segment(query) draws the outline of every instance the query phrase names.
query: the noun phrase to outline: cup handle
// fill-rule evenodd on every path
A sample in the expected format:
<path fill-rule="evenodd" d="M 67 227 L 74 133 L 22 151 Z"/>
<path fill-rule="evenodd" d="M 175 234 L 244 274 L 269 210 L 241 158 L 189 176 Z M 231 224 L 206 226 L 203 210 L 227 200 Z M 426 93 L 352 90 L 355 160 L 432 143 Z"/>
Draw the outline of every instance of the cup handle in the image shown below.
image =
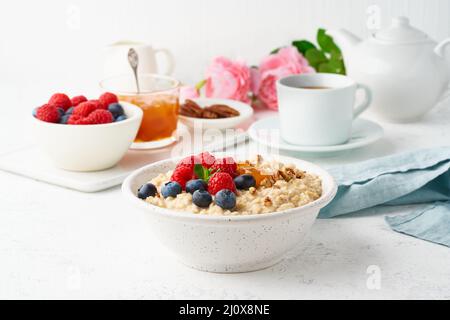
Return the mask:
<path fill-rule="evenodd" d="M 168 63 L 167 69 L 163 74 L 167 75 L 171 75 L 173 73 L 175 66 L 175 61 L 174 57 L 171 52 L 167 49 L 162 48 L 160 49 L 154 49 L 155 55 L 161 54 L 164 55 Z"/>
<path fill-rule="evenodd" d="M 365 98 L 363 102 L 358 106 L 354 109 L 353 114 L 353 118 L 355 119 L 369 107 L 372 101 L 372 94 L 370 89 L 366 86 L 361 84 L 357 84 L 357 86 L 356 90 L 364 90 L 365 94 Z"/>

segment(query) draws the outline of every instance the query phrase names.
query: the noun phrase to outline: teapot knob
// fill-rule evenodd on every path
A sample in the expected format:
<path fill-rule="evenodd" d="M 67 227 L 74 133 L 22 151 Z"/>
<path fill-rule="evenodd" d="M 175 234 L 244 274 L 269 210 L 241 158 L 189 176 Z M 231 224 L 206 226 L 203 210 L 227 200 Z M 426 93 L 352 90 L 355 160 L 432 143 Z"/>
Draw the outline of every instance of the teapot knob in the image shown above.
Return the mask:
<path fill-rule="evenodd" d="M 403 16 L 399 16 L 401 17 L 396 17 L 392 19 L 392 25 L 395 26 L 399 27 L 400 26 L 408 26 L 410 23 L 408 18 Z"/>

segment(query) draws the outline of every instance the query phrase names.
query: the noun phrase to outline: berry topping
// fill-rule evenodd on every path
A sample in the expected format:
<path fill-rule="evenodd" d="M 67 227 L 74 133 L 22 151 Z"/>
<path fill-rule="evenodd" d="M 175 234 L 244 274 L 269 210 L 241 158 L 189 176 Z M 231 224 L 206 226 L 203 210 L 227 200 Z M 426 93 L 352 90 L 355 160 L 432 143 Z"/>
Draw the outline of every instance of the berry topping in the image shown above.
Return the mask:
<path fill-rule="evenodd" d="M 95 105 L 96 109 L 105 109 L 106 111 L 107 107 L 107 106 L 104 105 L 101 101 L 97 100 L 93 99 L 95 100 L 89 100 L 89 102 L 93 103 Z"/>
<path fill-rule="evenodd" d="M 88 101 L 88 100 L 85 96 L 81 95 L 80 96 L 76 96 L 71 99 L 71 102 L 72 106 L 78 106 L 80 103 Z"/>
<path fill-rule="evenodd" d="M 68 124 L 69 119 L 71 116 L 70 114 L 66 114 L 62 116 L 60 120 L 60 123 L 63 124 Z"/>
<path fill-rule="evenodd" d="M 223 189 L 216 194 L 215 199 L 215 203 L 220 207 L 223 209 L 227 210 L 231 210 L 235 208 L 236 204 L 236 195 L 231 191 L 227 189 Z"/>
<path fill-rule="evenodd" d="M 67 123 L 67 124 L 72 125 L 76 125 L 81 124 L 80 122 L 82 118 L 78 115 L 72 115 L 74 114 L 70 115 L 68 120 Z"/>
<path fill-rule="evenodd" d="M 195 191 L 200 190 L 207 190 L 207 184 L 204 180 L 200 179 L 194 179 L 196 180 L 191 180 L 186 183 L 186 192 L 193 194 Z"/>
<path fill-rule="evenodd" d="M 194 175 L 192 167 L 185 165 L 179 165 L 175 170 L 172 175 L 170 180 L 173 181 L 177 182 L 181 185 L 182 189 L 185 189 L 187 181 L 193 179 L 193 175 Z"/>
<path fill-rule="evenodd" d="M 212 201 L 212 196 L 205 190 L 196 190 L 193 194 L 192 199 L 193 203 L 197 206 L 203 208 L 208 208 Z"/>
<path fill-rule="evenodd" d="M 57 108 L 59 107 L 65 110 L 66 110 L 72 106 L 72 103 L 70 99 L 66 94 L 61 93 L 57 93 L 53 95 L 48 102 L 48 104 L 53 106 Z"/>
<path fill-rule="evenodd" d="M 68 109 L 65 113 L 67 115 L 71 115 L 73 113 L 74 107 L 72 107 Z"/>
<path fill-rule="evenodd" d="M 122 116 L 118 116 L 115 120 L 115 122 L 118 122 L 126 120 L 128 118 L 124 115 L 120 115 Z"/>
<path fill-rule="evenodd" d="M 240 175 L 235 178 L 234 181 L 236 188 L 240 190 L 247 190 L 251 187 L 255 187 L 256 185 L 256 181 L 254 177 L 252 175 L 248 174 L 242 174 L 244 175 Z"/>
<path fill-rule="evenodd" d="M 81 118 L 83 118 L 89 116 L 93 111 L 97 109 L 95 104 L 89 101 L 88 101 L 80 104 L 73 109 L 72 115 L 74 116 L 78 116 Z"/>
<path fill-rule="evenodd" d="M 102 109 L 97 109 L 92 112 L 88 117 L 84 119 L 85 124 L 105 124 L 110 123 L 114 120 L 112 115 L 109 111 Z"/>
<path fill-rule="evenodd" d="M 113 103 L 109 105 L 107 109 L 113 114 L 114 118 L 116 118 L 120 116 L 124 115 L 124 111 L 122 106 L 118 103 Z"/>
<path fill-rule="evenodd" d="M 65 115 L 65 110 L 62 108 L 57 108 L 58 111 L 61 117 L 64 115 Z"/>
<path fill-rule="evenodd" d="M 151 183 L 147 183 L 140 187 L 138 191 L 138 196 L 139 198 L 144 200 L 149 197 L 151 196 L 155 196 L 157 194 L 157 190 L 155 186 Z"/>
<path fill-rule="evenodd" d="M 200 163 L 200 159 L 196 156 L 190 156 L 183 159 L 177 164 L 177 168 L 181 166 L 185 166 L 190 168 L 193 172 L 195 164 L 199 164 Z"/>
<path fill-rule="evenodd" d="M 225 172 L 218 172 L 214 174 L 213 174 L 209 180 L 208 185 L 208 190 L 212 195 L 216 195 L 220 190 L 227 189 L 232 191 L 235 192 L 236 190 L 233 179 L 230 174 L 229 174 Z"/>
<path fill-rule="evenodd" d="M 113 103 L 118 103 L 118 99 L 116 95 L 112 93 L 106 92 L 99 97 L 99 101 L 104 105 L 104 108 L 108 108 L 109 105 Z"/>
<path fill-rule="evenodd" d="M 200 159 L 202 166 L 209 169 L 214 163 L 216 161 L 215 157 L 208 152 L 204 152 L 198 155 L 199 160 Z"/>
<path fill-rule="evenodd" d="M 82 104 L 81 105 L 75 108 L 74 112 L 70 117 L 68 121 L 68 124 L 79 125 L 88 125 L 101 124 L 105 124 L 113 122 L 113 118 L 111 113 L 109 111 L 102 109 L 98 109 L 91 112 L 88 116 L 84 117 L 75 113 L 75 112 Z M 85 102 L 88 103 L 90 102 Z"/>
<path fill-rule="evenodd" d="M 55 106 L 47 104 L 42 106 L 36 111 L 36 116 L 38 119 L 42 121 L 54 123 L 58 123 L 60 119 L 60 114 Z"/>
<path fill-rule="evenodd" d="M 182 193 L 182 189 L 181 185 L 178 182 L 172 181 L 168 182 L 161 188 L 161 193 L 164 198 L 173 197 L 175 198 L 178 194 Z"/>
<path fill-rule="evenodd" d="M 225 158 L 217 159 L 211 167 L 211 172 L 224 172 L 229 174 L 233 177 L 236 176 L 237 167 L 236 163 L 232 157 L 227 157 Z"/>

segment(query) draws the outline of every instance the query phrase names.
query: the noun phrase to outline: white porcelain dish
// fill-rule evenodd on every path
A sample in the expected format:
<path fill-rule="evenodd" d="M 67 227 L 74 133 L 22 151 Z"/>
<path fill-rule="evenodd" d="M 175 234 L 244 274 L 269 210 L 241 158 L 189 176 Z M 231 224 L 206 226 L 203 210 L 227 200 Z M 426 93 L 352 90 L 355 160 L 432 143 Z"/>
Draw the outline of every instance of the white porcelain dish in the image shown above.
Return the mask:
<path fill-rule="evenodd" d="M 280 133 L 280 125 L 278 116 L 268 117 L 255 122 L 249 129 L 249 135 L 252 139 L 261 144 L 276 150 L 284 150 L 293 152 L 322 154 L 332 153 L 350 150 L 365 146 L 375 142 L 381 138 L 384 134 L 383 128 L 374 122 L 364 119 L 356 119 L 353 123 L 352 132 L 350 140 L 343 144 L 328 146 L 306 146 L 290 144 L 282 139 Z"/>
<path fill-rule="evenodd" d="M 311 163 L 294 158 L 282 157 L 275 158 L 284 163 L 292 163 L 303 170 L 319 175 L 322 180 L 323 194 L 319 199 L 304 206 L 280 212 L 256 215 L 236 216 L 211 216 L 171 210 L 152 205 L 140 199 L 136 195 L 139 187 L 159 174 L 174 168 L 176 163 L 179 159 L 169 159 L 146 166 L 136 171 L 126 178 L 122 186 L 123 193 L 127 200 L 138 210 L 142 210 L 147 214 L 149 231 L 155 234 L 159 239 L 180 261 L 189 266 L 203 271 L 227 273 L 246 272 L 258 270 L 274 265 L 299 246 L 315 221 L 320 209 L 327 205 L 335 196 L 337 188 L 335 181 L 326 171 Z"/>
<path fill-rule="evenodd" d="M 143 115 L 142 109 L 132 104 L 125 102 L 120 102 L 124 109 L 127 119 L 123 121 L 106 124 L 96 125 L 67 125 L 50 123 L 42 121 L 32 117 L 32 129 L 36 144 L 43 153 L 58 167 L 66 170 L 83 172 L 104 170 L 112 167 L 118 163 L 125 154 L 134 140 L 138 131 Z"/>
<path fill-rule="evenodd" d="M 194 101 L 201 107 L 210 106 L 216 104 L 224 104 L 229 106 L 235 109 L 240 112 L 240 115 L 236 117 L 225 118 L 219 119 L 202 119 L 184 116 L 182 115 L 179 116 L 180 121 L 186 125 L 191 128 L 197 128 L 205 130 L 208 129 L 224 129 L 233 128 L 239 125 L 250 118 L 253 114 L 253 108 L 249 105 L 239 101 L 231 100 L 227 99 L 205 98 L 199 98 L 197 99 L 191 99 Z"/>

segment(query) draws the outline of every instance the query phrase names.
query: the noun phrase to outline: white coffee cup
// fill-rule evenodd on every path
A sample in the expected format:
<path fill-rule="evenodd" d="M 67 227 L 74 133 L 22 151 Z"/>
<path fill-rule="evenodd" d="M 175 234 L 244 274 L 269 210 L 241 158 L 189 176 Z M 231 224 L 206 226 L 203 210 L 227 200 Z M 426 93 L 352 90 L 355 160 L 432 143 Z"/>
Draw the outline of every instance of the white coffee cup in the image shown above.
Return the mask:
<path fill-rule="evenodd" d="M 318 73 L 314 74 L 305 74 L 288 76 L 277 81 L 277 90 L 281 136 L 286 142 L 297 145 L 312 146 L 323 146 L 336 145 L 345 143 L 350 139 L 352 130 L 352 122 L 369 107 L 372 99 L 370 90 L 365 86 L 358 84 L 349 77 L 335 74 Z M 356 91 L 360 89 L 365 91 L 365 100 L 358 106 L 354 108 Z"/>
<path fill-rule="evenodd" d="M 137 52 L 139 59 L 139 63 L 138 72 L 141 74 L 158 74 L 171 75 L 174 69 L 175 65 L 174 57 L 168 49 L 159 48 L 155 49 L 151 45 L 139 42 L 127 41 L 120 41 L 107 46 L 105 50 L 104 61 L 104 76 L 105 78 L 119 75 L 133 73 L 128 61 L 128 52 L 131 47 Z M 158 56 L 162 56 L 166 59 L 165 66 L 165 70 L 161 70 L 159 61 Z"/>

